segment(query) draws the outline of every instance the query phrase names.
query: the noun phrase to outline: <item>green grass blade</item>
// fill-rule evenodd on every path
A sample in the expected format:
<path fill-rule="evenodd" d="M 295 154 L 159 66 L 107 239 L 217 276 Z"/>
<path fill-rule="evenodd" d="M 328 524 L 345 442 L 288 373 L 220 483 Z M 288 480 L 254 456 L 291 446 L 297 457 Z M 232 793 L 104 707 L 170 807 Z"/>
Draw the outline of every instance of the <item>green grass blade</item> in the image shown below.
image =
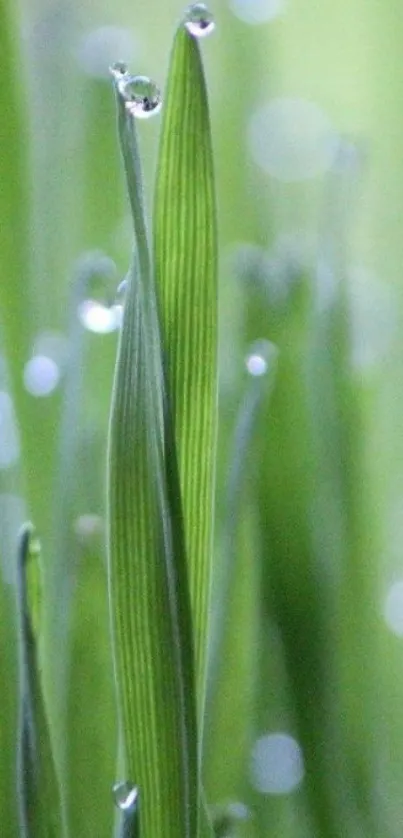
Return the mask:
<path fill-rule="evenodd" d="M 157 836 L 193 838 L 197 829 L 198 788 L 197 777 L 197 746 L 190 608 L 180 513 L 174 500 L 175 457 L 163 421 L 164 389 L 160 343 L 141 189 L 141 175 L 134 120 L 126 110 L 118 94 L 118 126 L 138 251 L 129 282 L 117 362 L 110 423 L 108 495 L 109 565 L 110 600 L 119 709 L 126 763 L 126 780 L 135 782 L 141 793 L 141 838 Z"/>
<path fill-rule="evenodd" d="M 177 609 L 172 590 L 173 558 L 166 531 L 169 526 L 166 509 L 161 507 L 161 486 L 165 477 L 157 461 L 155 441 L 157 421 L 150 397 L 149 363 L 151 351 L 147 343 L 141 308 L 141 285 L 132 277 L 129 287 L 116 374 L 111 421 L 109 463 L 109 563 L 111 607 L 120 710 L 125 742 L 127 776 L 140 787 L 142 806 L 142 831 L 143 835 L 192 836 L 197 802 L 195 770 L 195 730 L 186 707 L 185 684 L 191 690 L 191 677 L 183 671 Z"/>
<path fill-rule="evenodd" d="M 20 810 L 21 838 L 59 838 L 62 834 L 62 823 L 58 783 L 56 775 L 38 662 L 38 642 L 40 627 L 39 553 L 38 543 L 31 525 L 27 524 L 23 529 L 20 537 L 17 580 L 20 628 L 20 683 L 21 696 L 18 762 L 18 783 Z"/>
<path fill-rule="evenodd" d="M 4 73 L 0 86 L 0 102 L 2 116 L 0 126 L 0 218 L 0 250 L 1 254 L 0 277 L 0 305 L 2 313 L 2 335 L 10 368 L 12 389 L 16 402 L 17 413 L 20 419 L 27 414 L 21 375 L 21 369 L 27 355 L 29 299 L 26 278 L 28 259 L 28 211 L 29 179 L 27 175 L 28 137 L 24 118 L 26 109 L 25 94 L 18 40 L 18 14 L 14 4 L 6 0 L 0 4 L 0 57 Z M 25 446 L 25 435 L 22 440 Z"/>
<path fill-rule="evenodd" d="M 254 442 L 257 420 L 263 404 L 270 397 L 277 361 L 275 349 L 271 347 L 270 372 L 248 381 L 239 410 L 230 448 L 223 536 L 218 569 L 214 580 L 212 633 L 209 656 L 207 707 L 208 725 L 205 774 L 206 789 L 210 802 L 219 806 L 218 822 L 223 828 L 228 819 L 225 807 L 221 810 L 221 803 L 232 800 L 244 800 L 248 787 L 246 782 L 249 753 L 252 744 L 253 724 L 259 668 L 260 616 L 260 569 L 255 500 L 252 489 L 256 470 L 256 462 L 251 466 L 251 453 L 255 458 Z M 228 826 L 227 832 L 232 835 L 234 828 Z"/>
<path fill-rule="evenodd" d="M 213 590 L 212 629 L 209 653 L 207 702 L 209 707 L 214 700 L 214 696 L 223 663 L 222 656 L 222 645 L 228 630 L 229 611 L 232 607 L 230 592 L 235 581 L 237 558 L 239 552 L 238 541 L 238 530 L 244 509 L 244 501 L 243 492 L 252 442 L 256 427 L 256 422 L 263 400 L 269 396 L 277 362 L 276 351 L 273 346 L 269 383 L 265 380 L 267 376 L 252 378 L 245 390 L 244 398 L 239 409 L 230 452 L 229 470 L 226 488 L 227 492 L 225 516 L 223 521 L 224 527 L 223 557 L 215 577 Z"/>
<path fill-rule="evenodd" d="M 206 86 L 198 43 L 182 27 L 177 31 L 172 54 L 164 105 L 164 114 L 154 208 L 154 251 L 156 284 L 167 385 L 171 407 L 180 478 L 195 642 L 196 674 L 199 720 L 203 714 L 211 577 L 212 541 L 217 413 L 217 326 L 216 223 L 213 162 Z"/>

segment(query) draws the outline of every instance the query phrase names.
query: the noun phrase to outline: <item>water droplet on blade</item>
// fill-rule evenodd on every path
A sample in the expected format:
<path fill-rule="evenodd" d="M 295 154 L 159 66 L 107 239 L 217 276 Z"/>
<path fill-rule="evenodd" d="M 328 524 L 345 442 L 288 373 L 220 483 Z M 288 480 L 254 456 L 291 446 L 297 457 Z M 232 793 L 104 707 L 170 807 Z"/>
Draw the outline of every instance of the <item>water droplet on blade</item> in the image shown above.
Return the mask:
<path fill-rule="evenodd" d="M 211 34 L 215 28 L 215 23 L 213 15 L 204 3 L 195 3 L 189 7 L 185 13 L 184 21 L 184 25 L 191 36 L 198 38 L 206 37 Z"/>
<path fill-rule="evenodd" d="M 128 279 L 126 278 L 120 282 L 117 289 L 116 300 L 117 305 L 118 304 L 123 305 L 125 301 L 128 288 Z"/>
<path fill-rule="evenodd" d="M 80 286 L 80 301 L 78 305 L 78 316 L 82 324 L 86 329 L 95 333 L 106 334 L 114 331 L 120 326 L 120 317 L 114 304 L 117 269 L 114 261 L 103 253 L 95 251 L 84 255 L 79 261 L 77 268 L 78 282 Z"/>
<path fill-rule="evenodd" d="M 147 119 L 156 114 L 161 110 L 162 104 L 161 92 L 155 83 L 149 78 L 145 76 L 132 76 L 125 73 L 117 83 L 119 92 L 125 102 L 126 108 L 132 116 L 142 119 Z"/>
<path fill-rule="evenodd" d="M 116 79 L 120 79 L 128 74 L 128 69 L 126 63 L 122 61 L 117 61 L 112 64 L 110 68 L 110 72 L 112 76 Z"/>
<path fill-rule="evenodd" d="M 122 812 L 132 813 L 136 809 L 138 802 L 138 798 L 139 794 L 138 789 L 134 784 L 128 781 L 116 783 L 113 787 L 113 793 L 115 804 Z"/>

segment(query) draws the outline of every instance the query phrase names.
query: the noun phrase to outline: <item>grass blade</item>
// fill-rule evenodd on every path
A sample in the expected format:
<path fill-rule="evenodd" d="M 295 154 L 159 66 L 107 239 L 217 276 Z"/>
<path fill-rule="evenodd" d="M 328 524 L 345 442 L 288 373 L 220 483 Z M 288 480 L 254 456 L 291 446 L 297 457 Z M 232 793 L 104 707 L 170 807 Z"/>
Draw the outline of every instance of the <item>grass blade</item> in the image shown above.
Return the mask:
<path fill-rule="evenodd" d="M 58 838 L 63 834 L 58 783 L 55 769 L 42 689 L 38 659 L 38 641 L 40 626 L 40 605 L 38 553 L 39 547 L 31 524 L 26 524 L 21 532 L 19 550 L 17 583 L 18 587 L 20 630 L 20 659 L 21 697 L 18 766 L 18 783 L 19 789 L 21 834 L 22 838 Z"/>
<path fill-rule="evenodd" d="M 108 493 L 109 567 L 110 600 L 119 709 L 125 750 L 126 781 L 134 780 L 141 793 L 141 830 L 143 838 L 154 836 L 193 838 L 197 829 L 198 785 L 197 780 L 197 747 L 190 609 L 184 552 L 177 506 L 171 503 L 175 493 L 171 475 L 175 473 L 172 448 L 165 438 L 164 395 L 160 341 L 141 189 L 141 174 L 134 120 L 125 108 L 117 90 L 119 134 L 136 237 L 137 253 L 129 280 L 116 369 L 110 424 Z"/>
<path fill-rule="evenodd" d="M 206 87 L 198 42 L 180 26 L 174 42 L 164 106 L 164 114 L 154 208 L 154 250 L 156 283 L 167 384 L 169 394 L 179 469 L 195 643 L 196 675 L 199 720 L 203 717 L 208 626 L 211 580 L 212 542 L 217 414 L 217 327 L 216 224 L 213 163 Z"/>
<path fill-rule="evenodd" d="M 0 87 L 0 100 L 2 116 L 0 127 L 0 184 L 0 216 L 2 220 L 0 231 L 1 264 L 0 269 L 0 304 L 2 312 L 2 331 L 10 368 L 12 388 L 19 417 L 28 420 L 20 372 L 27 353 L 27 327 L 29 306 L 27 282 L 21 282 L 21 277 L 26 276 L 28 260 L 27 248 L 29 179 L 27 175 L 28 139 L 24 118 L 26 107 L 18 41 L 18 16 L 12 2 L 2 2 L 0 6 L 0 54 L 4 74 Z"/>

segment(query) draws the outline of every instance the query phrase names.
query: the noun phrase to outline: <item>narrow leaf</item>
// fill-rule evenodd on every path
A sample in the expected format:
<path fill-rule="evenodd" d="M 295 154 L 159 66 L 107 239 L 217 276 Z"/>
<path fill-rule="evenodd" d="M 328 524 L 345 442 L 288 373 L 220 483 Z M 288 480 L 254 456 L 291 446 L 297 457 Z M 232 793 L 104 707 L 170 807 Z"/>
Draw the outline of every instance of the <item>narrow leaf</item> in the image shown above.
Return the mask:
<path fill-rule="evenodd" d="M 154 209 L 154 252 L 157 293 L 166 376 L 178 460 L 195 643 L 198 714 L 199 722 L 203 717 L 212 562 L 212 543 L 217 417 L 217 328 L 216 223 L 213 163 L 206 87 L 198 42 L 182 26 L 175 37 L 164 104 L 164 115 Z"/>
<path fill-rule="evenodd" d="M 134 120 L 125 108 L 117 90 L 119 134 L 136 237 L 137 251 L 129 281 L 118 354 L 112 403 L 109 441 L 108 509 L 110 602 L 119 708 L 125 754 L 126 782 L 135 782 L 141 796 L 141 838 L 163 835 L 167 838 L 194 838 L 197 828 L 198 785 L 197 780 L 197 749 L 190 609 L 180 510 L 176 496 L 174 452 L 166 432 L 165 393 L 155 299 L 141 189 L 141 175 Z"/>
<path fill-rule="evenodd" d="M 21 532 L 18 561 L 18 590 L 20 649 L 20 717 L 18 747 L 18 789 L 19 793 L 21 834 L 22 838 L 59 838 L 62 834 L 62 823 L 58 783 L 54 763 L 38 660 L 38 642 L 40 622 L 39 543 L 30 524 L 26 524 Z"/>

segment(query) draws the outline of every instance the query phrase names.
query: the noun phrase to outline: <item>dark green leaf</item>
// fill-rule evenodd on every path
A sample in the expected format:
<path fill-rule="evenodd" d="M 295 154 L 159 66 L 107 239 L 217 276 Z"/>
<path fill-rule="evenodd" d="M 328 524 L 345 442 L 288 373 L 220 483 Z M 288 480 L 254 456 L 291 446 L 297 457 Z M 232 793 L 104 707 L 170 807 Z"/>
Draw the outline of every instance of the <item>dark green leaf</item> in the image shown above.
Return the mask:
<path fill-rule="evenodd" d="M 18 784 L 22 838 L 59 838 L 62 834 L 62 822 L 59 791 L 52 751 L 51 742 L 42 687 L 38 655 L 39 621 L 40 617 L 39 544 L 31 525 L 26 523 L 21 533 L 19 549 L 17 582 L 18 591 L 20 647 L 20 716 L 18 746 Z"/>

